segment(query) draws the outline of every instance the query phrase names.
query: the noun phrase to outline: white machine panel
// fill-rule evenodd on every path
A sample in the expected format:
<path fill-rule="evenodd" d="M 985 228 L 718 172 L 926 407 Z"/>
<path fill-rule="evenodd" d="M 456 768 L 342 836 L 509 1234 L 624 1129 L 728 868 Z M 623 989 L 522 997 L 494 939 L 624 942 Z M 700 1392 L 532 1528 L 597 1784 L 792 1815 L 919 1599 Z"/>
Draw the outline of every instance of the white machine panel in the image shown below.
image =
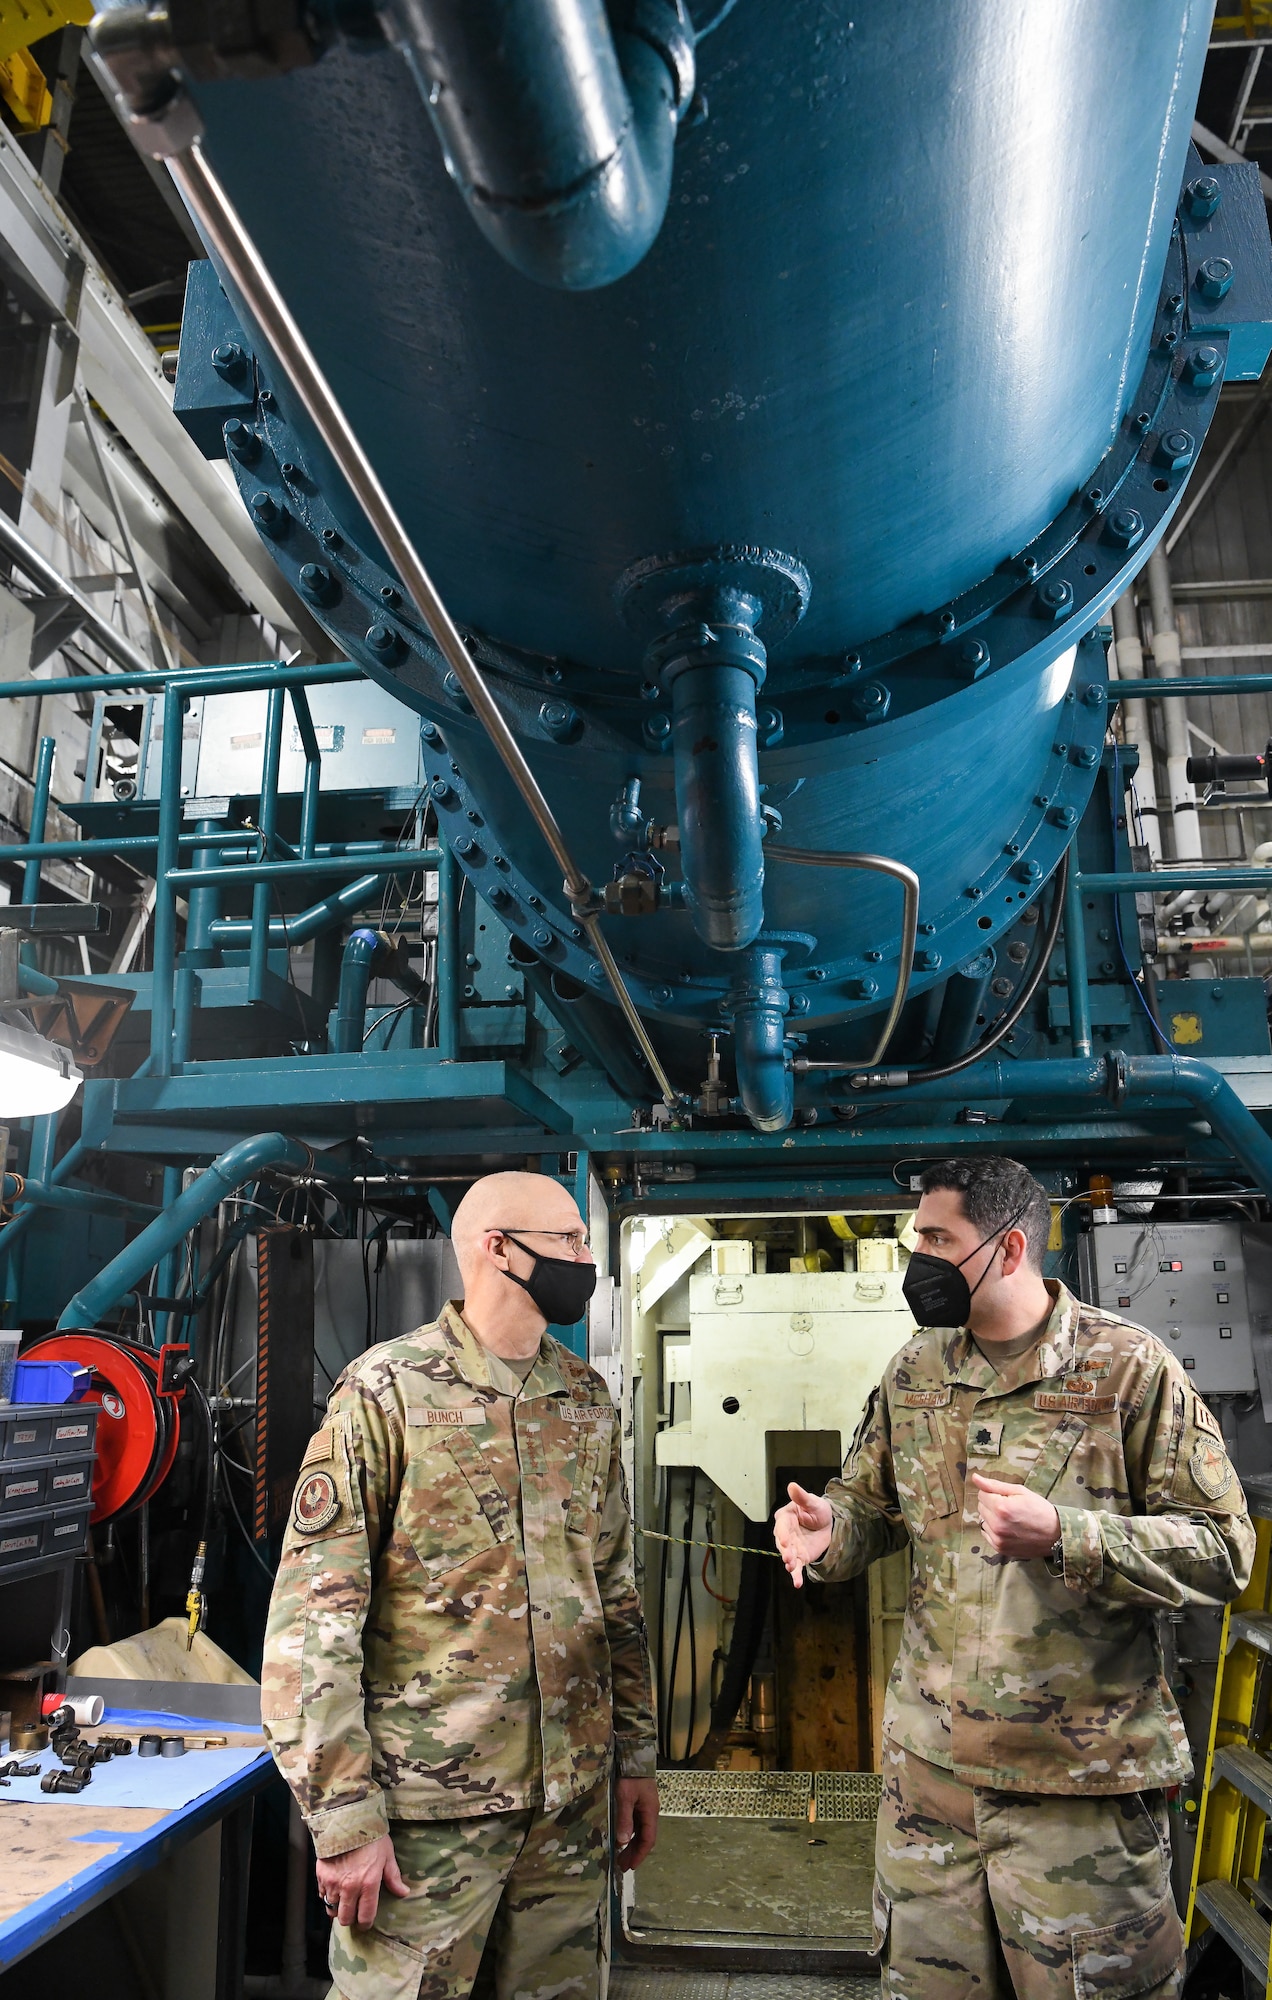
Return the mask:
<path fill-rule="evenodd" d="M 770 1512 L 768 1437 L 772 1432 L 837 1431 L 845 1451 L 888 1360 L 915 1330 L 901 1292 L 902 1273 L 806 1272 L 766 1275 L 715 1275 L 707 1271 L 690 1278 L 690 1341 L 675 1354 L 675 1376 L 691 1383 L 691 1417 L 658 1433 L 654 1457 L 662 1465 L 697 1465 L 751 1520 L 765 1520 Z"/>
<path fill-rule="evenodd" d="M 1090 1301 L 1151 1330 L 1171 1349 L 1203 1395 L 1243 1394 L 1255 1389 L 1255 1371 L 1241 1224 L 1225 1221 L 1171 1224 L 1145 1220 L 1097 1226 L 1079 1241 L 1084 1294 Z"/>

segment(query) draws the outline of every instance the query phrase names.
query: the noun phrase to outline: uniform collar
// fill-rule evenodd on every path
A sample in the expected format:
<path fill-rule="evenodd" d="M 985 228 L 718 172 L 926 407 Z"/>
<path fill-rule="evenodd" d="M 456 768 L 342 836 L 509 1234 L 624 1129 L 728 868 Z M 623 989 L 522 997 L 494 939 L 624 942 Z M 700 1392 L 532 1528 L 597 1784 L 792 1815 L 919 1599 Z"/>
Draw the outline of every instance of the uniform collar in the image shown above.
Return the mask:
<path fill-rule="evenodd" d="M 489 1390 L 493 1388 L 487 1351 L 463 1316 L 462 1301 L 451 1300 L 443 1307 L 438 1323 L 446 1341 L 451 1365 L 457 1375 L 470 1386 Z M 567 1393 L 553 1349 L 557 1344 L 545 1335 L 541 1342 L 538 1356 L 522 1387 L 521 1398 Z"/>
<path fill-rule="evenodd" d="M 985 1357 L 966 1328 L 955 1330 L 948 1335 L 944 1352 L 944 1380 L 952 1384 L 974 1387 L 987 1394 L 1008 1393 L 1031 1381 L 1048 1379 L 1071 1372 L 1075 1364 L 1080 1304 L 1062 1283 L 1055 1280 L 1044 1281 L 1054 1303 L 1038 1344 L 1005 1364 L 1001 1372 Z"/>

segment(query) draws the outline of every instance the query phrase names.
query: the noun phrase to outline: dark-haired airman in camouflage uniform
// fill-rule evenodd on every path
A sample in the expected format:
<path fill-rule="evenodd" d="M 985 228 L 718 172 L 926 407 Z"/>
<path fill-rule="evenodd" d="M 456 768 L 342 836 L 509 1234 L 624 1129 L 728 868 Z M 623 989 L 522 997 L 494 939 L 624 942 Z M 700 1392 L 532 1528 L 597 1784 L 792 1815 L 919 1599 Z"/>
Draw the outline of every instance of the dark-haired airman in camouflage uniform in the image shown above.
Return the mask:
<path fill-rule="evenodd" d="M 601 1377 L 547 1335 L 523 1385 L 480 1343 L 452 1303 L 434 1326 L 375 1348 L 343 1373 L 303 1464 L 272 1602 L 264 1654 L 262 1716 L 273 1754 L 300 1805 L 320 1857 L 340 1855 L 391 1832 L 407 1898 L 382 1897 L 370 1930 L 333 1926 L 332 1967 L 336 1994 L 358 2000 L 447 2000 L 472 1991 L 496 1905 L 500 1992 L 544 2000 L 596 1995 L 609 1832 L 608 1776 L 653 1777 L 656 1758 L 647 1642 L 632 1573 L 631 1531 L 620 1465 L 618 1420 Z M 515 1896 L 499 1900 L 515 1861 Z"/>
<path fill-rule="evenodd" d="M 876 1946 L 884 1949 L 884 1992 L 914 2000 L 1131 1996 L 1164 2000 L 1180 1990 L 1181 1932 L 1172 1896 L 1163 1792 L 1192 1771 L 1184 1727 L 1163 1674 L 1155 1612 L 1231 1601 L 1248 1579 L 1255 1539 L 1218 1424 L 1173 1356 L 1151 1333 L 1084 1304 L 1051 1282 L 1054 1308 L 1039 1341 L 994 1365 L 965 1330 L 923 1330 L 896 1355 L 870 1401 L 842 1473 L 826 1490 L 834 1515 L 831 1546 L 808 1574 L 825 1581 L 852 1577 L 881 1555 L 910 1545 L 914 1567 L 903 1636 L 884 1711 L 884 1794 L 877 1839 Z M 1060 1559 L 1005 1560 L 987 1545 L 968 1468 L 1050 1499 L 1060 1515 Z"/>

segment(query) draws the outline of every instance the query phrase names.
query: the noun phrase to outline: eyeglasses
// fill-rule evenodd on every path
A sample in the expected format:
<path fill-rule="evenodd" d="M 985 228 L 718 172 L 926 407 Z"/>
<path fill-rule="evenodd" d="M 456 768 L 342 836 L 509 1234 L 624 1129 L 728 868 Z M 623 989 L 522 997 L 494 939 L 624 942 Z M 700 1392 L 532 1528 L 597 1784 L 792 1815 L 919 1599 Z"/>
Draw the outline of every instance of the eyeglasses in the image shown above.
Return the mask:
<path fill-rule="evenodd" d="M 501 1233 L 515 1240 L 518 1236 L 535 1235 L 548 1238 L 566 1244 L 574 1256 L 578 1256 L 589 1247 L 589 1234 L 583 1227 L 570 1230 L 553 1230 L 507 1226 L 503 1226 L 491 1233 Z"/>

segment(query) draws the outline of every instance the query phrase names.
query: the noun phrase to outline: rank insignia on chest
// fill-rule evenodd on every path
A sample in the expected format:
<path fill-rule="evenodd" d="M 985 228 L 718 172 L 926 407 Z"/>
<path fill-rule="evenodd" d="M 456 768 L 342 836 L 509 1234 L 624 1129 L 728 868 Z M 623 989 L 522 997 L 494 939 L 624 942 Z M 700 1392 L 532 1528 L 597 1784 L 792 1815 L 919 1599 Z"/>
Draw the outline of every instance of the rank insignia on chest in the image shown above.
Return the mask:
<path fill-rule="evenodd" d="M 331 1524 L 340 1511 L 340 1499 L 335 1477 L 328 1471 L 316 1471 L 309 1474 L 298 1487 L 294 1504 L 293 1523 L 299 1533 L 312 1535 L 319 1533 Z"/>
<path fill-rule="evenodd" d="M 967 1447 L 969 1455 L 986 1456 L 996 1456 L 1000 1454 L 1004 1424 L 1002 1420 L 988 1421 L 973 1419 L 968 1428 Z"/>
<path fill-rule="evenodd" d="M 1200 1437 L 1189 1459 L 1190 1474 L 1197 1487 L 1211 1500 L 1219 1500 L 1227 1493 L 1233 1482 L 1233 1469 L 1221 1445 L 1207 1437 Z"/>

